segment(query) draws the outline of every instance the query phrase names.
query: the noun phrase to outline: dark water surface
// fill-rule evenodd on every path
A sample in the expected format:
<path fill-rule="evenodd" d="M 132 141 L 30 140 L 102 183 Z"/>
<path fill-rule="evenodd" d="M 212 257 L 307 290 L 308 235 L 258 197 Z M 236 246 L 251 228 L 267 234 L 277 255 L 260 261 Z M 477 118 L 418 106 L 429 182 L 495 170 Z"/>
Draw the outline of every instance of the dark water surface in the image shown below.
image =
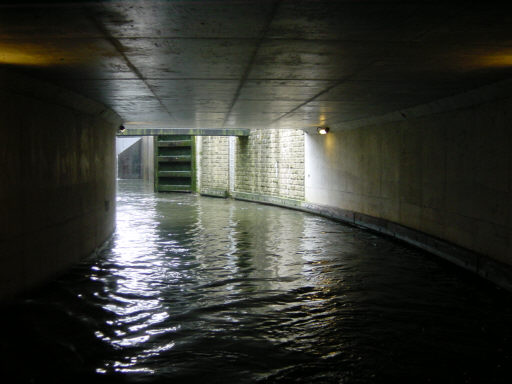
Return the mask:
<path fill-rule="evenodd" d="M 374 234 L 304 213 L 256 204 L 182 194 L 153 194 L 149 186 L 133 181 L 119 181 L 117 230 L 109 247 L 98 258 L 87 260 L 54 282 L 14 302 L 2 306 L 1 321 L 2 378 L 17 377 L 0 382 L 93 382 L 316 383 L 432 383 L 512 383 L 512 296 L 428 254 Z"/>

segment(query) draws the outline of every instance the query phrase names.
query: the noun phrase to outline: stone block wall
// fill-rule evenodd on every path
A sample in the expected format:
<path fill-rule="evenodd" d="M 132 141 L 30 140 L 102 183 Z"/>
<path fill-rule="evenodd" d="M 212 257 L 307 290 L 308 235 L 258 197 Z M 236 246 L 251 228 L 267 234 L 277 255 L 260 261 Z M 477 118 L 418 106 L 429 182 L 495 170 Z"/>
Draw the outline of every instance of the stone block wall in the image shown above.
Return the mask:
<path fill-rule="evenodd" d="M 199 192 L 206 194 L 227 194 L 229 187 L 229 137 L 211 136 L 197 137 L 197 141 L 201 143 L 198 147 L 199 159 L 197 173 L 199 179 L 197 184 L 199 187 Z"/>
<path fill-rule="evenodd" d="M 294 200 L 304 200 L 304 133 L 300 130 L 287 130 L 265 129 L 252 131 L 249 137 L 236 137 L 233 152 L 234 160 L 232 164 L 235 170 L 232 174 L 234 178 L 234 195 L 241 194 L 248 194 L 252 196 L 268 196 Z M 222 190 L 226 195 L 229 190 L 229 137 L 202 137 L 198 142 L 198 183 L 200 193 L 218 195 Z"/>
<path fill-rule="evenodd" d="M 237 139 L 235 150 L 235 192 L 239 192 L 280 197 L 297 200 L 304 200 L 304 134 L 302 130 L 269 129 L 251 131 L 250 136 Z"/>

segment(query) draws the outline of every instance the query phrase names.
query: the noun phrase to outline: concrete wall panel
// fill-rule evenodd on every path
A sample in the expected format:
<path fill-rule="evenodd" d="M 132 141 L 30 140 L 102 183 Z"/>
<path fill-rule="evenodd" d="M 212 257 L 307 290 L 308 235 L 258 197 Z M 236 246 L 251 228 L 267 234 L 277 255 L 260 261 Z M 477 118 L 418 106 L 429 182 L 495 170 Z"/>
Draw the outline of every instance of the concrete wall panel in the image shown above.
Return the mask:
<path fill-rule="evenodd" d="M 154 137 L 150 136 L 144 136 L 142 139 L 142 167 L 143 179 L 152 183 L 154 182 L 154 165 L 155 161 L 154 154 Z"/>
<path fill-rule="evenodd" d="M 79 96 L 45 84 L 37 84 L 36 89 L 44 90 L 42 94 L 25 95 L 17 89 L 7 87 L 0 89 L 0 108 L 2 115 L 0 122 L 0 180 L 0 297 L 7 297 L 34 286 L 58 273 L 84 256 L 89 255 L 109 238 L 114 228 L 115 206 L 115 132 L 120 120 L 103 107 Z M 15 84 L 25 84 L 32 81 L 18 76 Z"/>
<path fill-rule="evenodd" d="M 511 144 L 512 99 L 503 99 L 467 108 L 408 120 L 385 123 L 330 133 L 326 136 L 306 135 L 306 202 L 353 211 L 402 225 L 452 243 L 508 264 L 512 264 L 511 237 Z"/>

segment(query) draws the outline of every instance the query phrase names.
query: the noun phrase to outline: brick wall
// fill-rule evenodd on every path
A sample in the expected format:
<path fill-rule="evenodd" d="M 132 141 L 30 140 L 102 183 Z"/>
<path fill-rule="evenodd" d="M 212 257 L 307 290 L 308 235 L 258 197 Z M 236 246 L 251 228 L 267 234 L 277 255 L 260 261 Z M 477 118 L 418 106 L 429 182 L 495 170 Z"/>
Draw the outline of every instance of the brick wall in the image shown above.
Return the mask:
<path fill-rule="evenodd" d="M 236 138 L 236 143 L 234 149 L 234 192 L 239 192 L 298 200 L 304 200 L 304 133 L 299 130 L 266 130 L 253 130 L 249 137 Z M 198 146 L 199 159 L 198 164 L 198 183 L 201 193 L 217 192 L 221 190 L 228 192 L 229 188 L 229 137 L 202 137 Z"/>
<path fill-rule="evenodd" d="M 304 133 L 299 130 L 286 130 L 258 130 L 252 131 L 249 137 L 238 138 L 235 147 L 235 192 L 241 192 L 273 196 L 299 200 L 304 200 Z"/>
<path fill-rule="evenodd" d="M 197 172 L 199 180 L 198 184 L 200 193 L 205 193 L 215 191 L 223 191 L 227 193 L 229 186 L 229 137 L 203 136 L 196 139 L 200 141 L 199 150 L 199 159 Z"/>

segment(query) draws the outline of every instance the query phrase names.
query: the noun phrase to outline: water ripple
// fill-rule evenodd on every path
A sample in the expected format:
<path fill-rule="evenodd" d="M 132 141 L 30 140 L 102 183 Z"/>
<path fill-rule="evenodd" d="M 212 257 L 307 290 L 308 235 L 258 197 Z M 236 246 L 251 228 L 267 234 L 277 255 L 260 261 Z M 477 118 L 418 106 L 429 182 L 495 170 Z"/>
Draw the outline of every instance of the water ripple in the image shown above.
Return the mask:
<path fill-rule="evenodd" d="M 3 372 L 16 370 L 25 383 L 79 375 L 89 382 L 105 381 L 194 382 L 273 383 L 306 382 L 380 383 L 391 382 L 510 382 L 512 376 L 512 302 L 511 297 L 431 256 L 373 234 L 304 213 L 248 203 L 183 194 L 155 194 L 142 183 L 121 180 L 117 204 L 117 230 L 110 247 L 96 259 L 86 261 L 54 283 L 4 309 L 1 327 L 10 330 L 2 342 Z"/>

